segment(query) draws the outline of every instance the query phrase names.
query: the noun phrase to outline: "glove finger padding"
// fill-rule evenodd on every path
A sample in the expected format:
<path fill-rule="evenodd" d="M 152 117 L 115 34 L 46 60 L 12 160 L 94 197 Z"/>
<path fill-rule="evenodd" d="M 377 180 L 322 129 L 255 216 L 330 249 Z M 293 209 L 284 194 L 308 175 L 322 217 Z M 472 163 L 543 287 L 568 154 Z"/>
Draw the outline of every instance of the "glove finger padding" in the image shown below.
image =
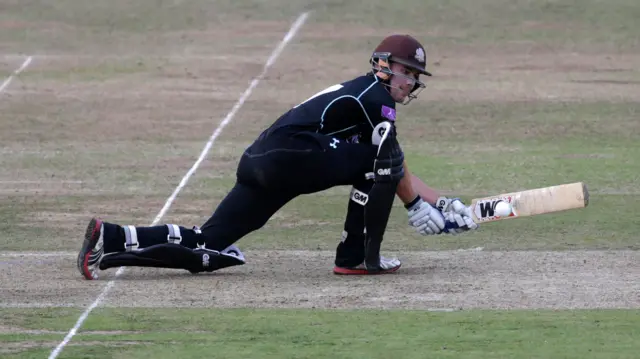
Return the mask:
<path fill-rule="evenodd" d="M 434 235 L 439 233 L 442 231 L 435 231 L 430 227 L 426 224 L 416 228 L 416 232 L 422 235 Z"/>
<path fill-rule="evenodd" d="M 442 217 L 440 213 L 434 210 L 432 216 L 430 216 L 430 220 L 427 223 L 427 227 L 433 231 L 433 233 L 438 233 L 442 232 L 445 228 L 445 224 L 444 217 Z"/>
<path fill-rule="evenodd" d="M 457 226 L 461 228 L 461 231 L 457 231 L 458 234 L 462 231 L 474 230 L 479 228 L 478 224 L 473 221 L 472 213 L 471 208 L 466 206 L 459 198 L 450 199 L 445 197 L 440 197 L 437 202 L 439 204 L 438 208 L 444 213 L 452 213 L 456 215 L 455 217 L 449 217 L 448 215 L 444 215 L 451 221 L 455 222 Z"/>
<path fill-rule="evenodd" d="M 473 220 L 472 213 L 470 207 L 465 206 L 460 200 L 454 200 L 451 204 L 453 212 L 459 215 L 467 228 L 471 230 L 474 230 L 478 228 L 478 226 Z"/>
<path fill-rule="evenodd" d="M 449 218 L 449 221 L 454 222 L 460 227 L 463 227 L 467 225 L 467 224 L 461 215 L 457 213 L 453 212 L 449 212 L 448 214 Z"/>
<path fill-rule="evenodd" d="M 415 228 L 417 232 L 423 235 L 432 235 L 441 233 L 445 227 L 445 220 L 442 214 L 428 203 L 423 201 L 421 198 L 417 198 L 414 203 L 408 209 L 409 225 Z"/>
<path fill-rule="evenodd" d="M 475 230 L 479 227 L 477 223 L 475 223 L 471 217 L 463 216 L 462 218 L 465 222 L 466 223 L 466 227 L 471 230 Z"/>
<path fill-rule="evenodd" d="M 416 227 L 419 227 L 426 223 L 430 220 L 429 213 L 431 209 L 425 206 L 423 207 L 419 207 L 415 209 L 409 211 L 408 216 L 409 214 L 409 225 Z"/>
<path fill-rule="evenodd" d="M 456 235 L 463 232 L 467 230 L 467 225 L 464 219 L 458 214 L 451 212 L 446 212 L 445 215 L 446 224 L 445 227 L 445 232 Z"/>
<path fill-rule="evenodd" d="M 467 217 L 471 217 L 472 213 L 470 207 L 465 206 L 459 199 L 457 199 L 451 202 L 451 210 L 456 213 Z"/>

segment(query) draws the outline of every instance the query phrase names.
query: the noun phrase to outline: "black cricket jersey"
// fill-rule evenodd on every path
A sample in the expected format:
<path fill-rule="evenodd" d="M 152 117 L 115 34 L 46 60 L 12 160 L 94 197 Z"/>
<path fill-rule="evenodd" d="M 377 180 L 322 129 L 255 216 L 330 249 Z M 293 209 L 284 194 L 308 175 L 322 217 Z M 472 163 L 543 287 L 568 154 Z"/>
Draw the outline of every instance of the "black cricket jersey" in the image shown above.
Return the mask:
<path fill-rule="evenodd" d="M 282 115 L 267 131 L 269 132 L 284 128 L 295 131 L 310 131 L 327 135 L 353 143 L 371 143 L 372 130 L 379 123 L 383 121 L 395 121 L 396 115 L 395 102 L 389 93 L 386 87 L 377 77 L 370 73 L 342 83 L 331 86 L 317 93 Z"/>

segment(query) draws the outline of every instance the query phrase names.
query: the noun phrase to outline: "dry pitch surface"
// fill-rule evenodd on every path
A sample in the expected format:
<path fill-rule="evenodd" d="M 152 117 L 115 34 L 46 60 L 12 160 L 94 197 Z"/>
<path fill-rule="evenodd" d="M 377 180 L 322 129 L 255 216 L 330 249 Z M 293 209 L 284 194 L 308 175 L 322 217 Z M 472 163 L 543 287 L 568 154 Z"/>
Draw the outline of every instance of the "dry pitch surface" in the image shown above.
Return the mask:
<path fill-rule="evenodd" d="M 192 275 L 184 271 L 128 268 L 117 280 L 117 284 L 102 304 L 109 307 L 216 307 L 349 308 L 410 308 L 432 310 L 453 310 L 479 308 L 510 309 L 538 308 L 557 309 L 602 308 L 639 308 L 640 276 L 640 254 L 636 251 L 565 251 L 549 252 L 513 251 L 507 252 L 471 250 L 397 253 L 403 257 L 405 268 L 393 275 L 360 278 L 335 276 L 330 273 L 333 252 L 318 251 L 250 251 L 246 253 L 249 263 L 245 266 L 223 270 L 214 274 Z M 94 301 L 106 282 L 82 280 L 75 274 L 73 253 L 54 253 L 37 257 L 30 254 L 22 254 L 0 255 L 2 266 L 2 307 L 86 307 Z M 115 270 L 102 272 L 102 280 L 113 279 Z"/>

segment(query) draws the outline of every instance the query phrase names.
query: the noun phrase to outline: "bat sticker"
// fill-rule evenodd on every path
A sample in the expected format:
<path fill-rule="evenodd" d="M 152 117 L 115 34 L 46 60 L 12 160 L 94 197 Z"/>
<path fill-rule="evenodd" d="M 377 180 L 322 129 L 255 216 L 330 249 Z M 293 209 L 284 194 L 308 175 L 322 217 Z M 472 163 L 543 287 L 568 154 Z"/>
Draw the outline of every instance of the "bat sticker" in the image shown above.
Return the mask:
<path fill-rule="evenodd" d="M 475 215 L 480 221 L 493 220 L 501 217 L 495 214 L 495 210 L 497 203 L 504 201 L 513 205 L 512 202 L 513 196 L 508 196 L 506 197 L 497 197 L 489 199 L 481 200 L 476 203 L 473 209 Z M 517 214 L 514 208 L 508 217 L 517 217 Z"/>

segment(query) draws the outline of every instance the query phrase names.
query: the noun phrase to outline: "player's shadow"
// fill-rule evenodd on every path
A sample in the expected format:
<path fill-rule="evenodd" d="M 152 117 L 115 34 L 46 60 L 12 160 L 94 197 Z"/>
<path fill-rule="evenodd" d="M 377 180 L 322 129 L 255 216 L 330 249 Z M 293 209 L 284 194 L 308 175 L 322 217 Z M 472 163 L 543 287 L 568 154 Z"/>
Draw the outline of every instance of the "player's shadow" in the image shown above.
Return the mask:
<path fill-rule="evenodd" d="M 160 273 L 132 273 L 127 271 L 116 277 L 115 272 L 110 275 L 103 273 L 101 275 L 100 280 L 113 280 L 115 279 L 119 281 L 155 281 L 178 280 L 202 280 L 226 278 L 240 278 L 245 277 L 248 273 L 236 272 L 223 272 L 225 271 L 207 272 L 193 274 L 187 271 L 175 270 L 177 271 L 164 271 Z"/>

